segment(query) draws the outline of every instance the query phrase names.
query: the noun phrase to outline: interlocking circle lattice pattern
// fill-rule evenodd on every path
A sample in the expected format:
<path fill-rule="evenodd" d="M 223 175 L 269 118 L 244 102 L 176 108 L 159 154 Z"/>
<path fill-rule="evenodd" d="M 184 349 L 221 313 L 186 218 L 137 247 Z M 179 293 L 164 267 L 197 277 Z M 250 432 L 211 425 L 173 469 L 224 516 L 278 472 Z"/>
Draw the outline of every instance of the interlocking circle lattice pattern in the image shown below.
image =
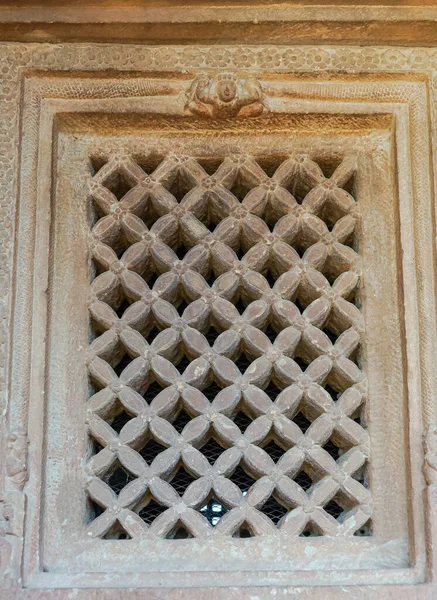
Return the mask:
<path fill-rule="evenodd" d="M 310 535 L 345 536 L 370 534 L 371 502 L 365 479 L 370 445 L 362 416 L 367 384 L 359 363 L 364 321 L 359 307 L 360 261 L 358 242 L 359 209 L 353 196 L 355 160 L 348 157 L 329 172 L 305 155 L 278 160 L 274 168 L 266 169 L 252 156 L 225 157 L 212 166 L 205 160 L 168 154 L 153 170 L 127 156 L 112 156 L 97 168 L 91 182 L 92 228 L 89 245 L 93 260 L 89 307 L 93 334 L 87 359 L 92 391 L 88 403 L 88 428 L 94 451 L 87 465 L 91 511 L 87 532 L 90 536 L 120 538 L 152 536 L 164 538 L 221 536 Z"/>

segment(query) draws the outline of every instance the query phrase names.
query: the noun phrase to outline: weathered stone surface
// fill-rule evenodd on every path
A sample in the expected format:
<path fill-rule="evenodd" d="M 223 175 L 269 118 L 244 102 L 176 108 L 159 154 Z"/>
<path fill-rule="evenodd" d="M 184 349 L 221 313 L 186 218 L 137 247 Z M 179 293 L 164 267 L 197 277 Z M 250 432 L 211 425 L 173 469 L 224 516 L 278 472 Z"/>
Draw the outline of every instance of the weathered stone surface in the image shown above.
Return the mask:
<path fill-rule="evenodd" d="M 435 49 L 415 47 L 275 46 L 262 33 L 257 45 L 191 45 L 5 44 L 0 47 L 2 70 L 0 201 L 0 404 L 4 415 L 0 539 L 0 571 L 4 598 L 83 597 L 257 598 L 287 596 L 431 598 L 435 596 L 436 476 L 436 320 L 434 268 L 433 132 Z M 51 30 L 60 33 L 62 17 L 55 6 Z M 280 41 L 277 6 L 269 30 Z M 237 468 L 248 478 L 243 489 L 232 479 Z M 282 514 L 273 518 L 266 507 L 273 497 Z M 112 478 L 121 465 L 131 482 Z M 174 12 L 173 32 L 185 20 Z M 420 14 L 430 22 L 432 7 Z M 379 24 L 382 11 L 371 8 Z M 190 539 L 179 539 L 182 528 Z"/>

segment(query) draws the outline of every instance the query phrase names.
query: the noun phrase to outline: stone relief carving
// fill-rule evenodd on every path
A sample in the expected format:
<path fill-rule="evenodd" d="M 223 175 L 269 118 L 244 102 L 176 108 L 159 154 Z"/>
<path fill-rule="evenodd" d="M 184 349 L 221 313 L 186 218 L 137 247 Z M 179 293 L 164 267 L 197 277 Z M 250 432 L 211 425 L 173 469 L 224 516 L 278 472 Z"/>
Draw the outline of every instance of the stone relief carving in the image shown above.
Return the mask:
<path fill-rule="evenodd" d="M 12 504 L 5 502 L 4 495 L 0 495 L 0 535 L 4 536 L 11 533 L 11 526 L 13 519 L 14 509 Z"/>
<path fill-rule="evenodd" d="M 253 117 L 258 116 L 265 110 L 266 106 L 264 102 L 261 84 L 253 77 L 243 80 L 239 78 L 233 73 L 223 72 L 211 78 L 207 73 L 201 73 L 194 79 L 188 91 L 185 95 L 186 99 L 185 108 L 195 115 L 208 118 L 227 118 L 239 116 Z"/>
<path fill-rule="evenodd" d="M 7 492 L 0 496 L 0 588 L 10 588 L 18 586 L 21 582 L 20 577 L 20 566 L 23 537 L 23 528 L 25 504 L 25 494 L 21 492 Z"/>
<path fill-rule="evenodd" d="M 11 489 L 22 491 L 28 478 L 27 463 L 28 437 L 25 431 L 20 429 L 11 433 L 8 438 L 7 443 L 6 471 Z"/>
<path fill-rule="evenodd" d="M 20 564 L 23 539 L 23 525 L 26 499 L 23 489 L 28 477 L 27 461 L 28 441 L 27 433 L 22 429 L 18 429 L 9 434 L 7 441 L 7 448 L 5 460 L 6 474 L 5 486 L 6 490 L 4 494 L 0 496 L 0 588 L 11 588 L 20 584 Z"/>

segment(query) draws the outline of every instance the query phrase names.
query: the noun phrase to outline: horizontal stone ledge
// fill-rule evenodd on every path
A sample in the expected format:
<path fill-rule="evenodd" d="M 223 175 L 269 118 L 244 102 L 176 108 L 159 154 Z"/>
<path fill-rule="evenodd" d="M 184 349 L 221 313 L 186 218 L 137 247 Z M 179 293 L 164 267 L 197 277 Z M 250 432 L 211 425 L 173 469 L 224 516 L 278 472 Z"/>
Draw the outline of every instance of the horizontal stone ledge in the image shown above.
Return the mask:
<path fill-rule="evenodd" d="M 314 6 L 314 0 L 307 0 L 306 5 L 283 4 L 279 2 L 272 6 L 242 1 L 241 5 L 232 7 L 227 3 L 215 8 L 208 1 L 200 4 L 194 2 L 182 7 L 178 1 L 163 7 L 151 5 L 142 8 L 136 1 L 127 6 L 118 7 L 108 0 L 97 2 L 86 1 L 80 6 L 74 3 L 67 6 L 56 1 L 40 6 L 33 2 L 23 2 L 20 7 L 11 7 L 4 0 L 0 2 L 0 40 L 26 42 L 119 42 L 130 43 L 143 42 L 151 44 L 196 43 L 262 44 L 274 42 L 278 44 L 294 43 L 358 44 L 363 45 L 388 44 L 410 46 L 416 45 L 425 46 L 437 43 L 437 8 L 431 0 L 408 6 L 393 5 L 390 0 L 375 6 L 366 6 L 366 2 L 359 4 L 359 10 L 349 1 L 348 5 Z"/>

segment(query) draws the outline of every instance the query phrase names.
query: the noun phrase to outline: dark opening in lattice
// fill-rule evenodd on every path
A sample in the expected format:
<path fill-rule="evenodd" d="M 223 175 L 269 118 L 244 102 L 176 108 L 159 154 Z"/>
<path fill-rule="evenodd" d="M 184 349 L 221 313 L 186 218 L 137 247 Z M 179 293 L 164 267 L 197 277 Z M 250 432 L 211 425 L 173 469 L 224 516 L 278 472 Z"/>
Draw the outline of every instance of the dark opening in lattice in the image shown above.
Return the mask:
<path fill-rule="evenodd" d="M 289 510 L 282 505 L 272 496 L 271 496 L 262 507 L 262 512 L 268 516 L 272 520 L 275 525 L 280 521 L 280 519 L 286 515 Z"/>
<path fill-rule="evenodd" d="M 162 452 L 167 448 L 154 440 L 150 439 L 146 444 L 139 452 L 142 457 L 149 464 Z"/>
<path fill-rule="evenodd" d="M 372 535 L 372 529 L 371 522 L 369 519 L 365 524 L 355 531 L 354 536 L 362 537 L 366 537 Z"/>
<path fill-rule="evenodd" d="M 182 375 L 188 366 L 190 363 L 190 361 L 188 357 L 187 356 L 183 356 L 178 362 L 177 365 L 178 370 Z"/>
<path fill-rule="evenodd" d="M 184 411 L 181 411 L 173 423 L 173 427 L 175 428 L 178 433 L 181 433 L 188 422 L 191 421 L 191 417 Z"/>
<path fill-rule="evenodd" d="M 213 382 L 212 384 L 202 390 L 202 392 L 206 397 L 208 400 L 213 401 L 222 388 Z"/>
<path fill-rule="evenodd" d="M 335 460 L 337 460 L 341 452 L 339 447 L 334 444 L 330 439 L 328 443 L 323 446 L 324 450 L 329 453 L 331 457 Z"/>
<path fill-rule="evenodd" d="M 234 421 L 235 423 L 239 428 L 242 433 L 244 433 L 248 426 L 251 424 L 252 420 L 246 414 L 241 411 L 235 416 Z"/>
<path fill-rule="evenodd" d="M 270 382 L 270 383 L 266 389 L 264 390 L 271 400 L 276 400 L 277 396 L 280 394 L 281 390 L 272 382 Z"/>
<path fill-rule="evenodd" d="M 104 535 L 102 539 L 109 540 L 125 540 L 132 539 L 130 535 L 126 532 L 120 524 L 116 524 Z"/>
<path fill-rule="evenodd" d="M 251 538 L 255 536 L 255 535 L 252 529 L 248 523 L 243 523 L 236 532 L 235 531 L 234 537 L 243 538 Z"/>
<path fill-rule="evenodd" d="M 119 433 L 126 423 L 132 419 L 132 417 L 124 411 L 123 411 L 116 416 L 111 424 L 111 427 L 118 433 Z"/>
<path fill-rule="evenodd" d="M 149 503 L 140 510 L 138 514 L 146 523 L 150 525 L 155 519 L 168 508 L 158 503 L 152 499 Z"/>
<path fill-rule="evenodd" d="M 337 504 L 338 503 L 333 500 L 331 500 L 328 504 L 323 507 L 325 511 L 336 519 L 340 518 L 339 517 L 343 512 L 343 508 Z"/>
<path fill-rule="evenodd" d="M 300 471 L 294 478 L 294 481 L 298 484 L 306 491 L 313 485 L 313 482 L 309 475 L 304 471 Z"/>
<path fill-rule="evenodd" d="M 333 343 L 334 345 L 338 338 L 338 336 L 327 327 L 326 327 L 321 331 L 327 335 L 332 343 Z"/>
<path fill-rule="evenodd" d="M 274 330 L 272 326 L 268 326 L 265 330 L 265 334 L 268 336 L 269 340 L 273 343 L 275 340 L 277 336 L 277 332 Z"/>
<path fill-rule="evenodd" d="M 200 509 L 201 514 L 210 522 L 212 526 L 216 526 L 222 516 L 228 512 L 228 509 L 225 508 L 222 503 L 221 503 L 214 498 L 211 498 L 207 505 L 206 505 Z"/>
<path fill-rule="evenodd" d="M 267 445 L 263 447 L 264 451 L 276 462 L 282 457 L 285 452 L 285 450 L 277 444 L 276 445 L 275 441 L 271 440 Z"/>
<path fill-rule="evenodd" d="M 122 489 L 131 481 L 135 478 L 127 471 L 123 467 L 119 467 L 113 472 L 107 480 L 107 482 L 111 489 L 118 495 Z"/>
<path fill-rule="evenodd" d="M 194 479 L 182 466 L 176 474 L 172 479 L 170 483 L 177 492 L 182 496 L 185 491 L 188 487 L 194 480 Z"/>
<path fill-rule="evenodd" d="M 162 390 L 163 389 L 160 385 L 160 384 L 156 382 L 152 382 L 148 387 L 144 394 L 143 395 L 146 401 L 150 404 L 153 400 Z"/>
<path fill-rule="evenodd" d="M 300 427 L 302 433 L 305 433 L 308 429 L 311 424 L 311 422 L 307 419 L 303 413 L 299 412 L 298 414 L 293 417 L 293 422 Z"/>
<path fill-rule="evenodd" d="M 219 336 L 222 332 L 218 331 L 213 327 L 210 327 L 205 335 L 206 338 L 211 347 Z"/>
<path fill-rule="evenodd" d="M 251 362 L 244 354 L 241 354 L 239 358 L 235 360 L 235 363 L 242 373 L 246 371 L 249 366 Z"/>
<path fill-rule="evenodd" d="M 339 392 L 328 385 L 325 385 L 324 388 L 330 395 L 334 401 L 338 399 L 339 396 Z"/>
<path fill-rule="evenodd" d="M 126 354 L 124 354 L 121 359 L 118 363 L 114 368 L 114 370 L 117 376 L 121 376 L 121 375 L 124 370 L 132 361 L 132 359 Z"/>
<path fill-rule="evenodd" d="M 306 526 L 300 535 L 303 537 L 319 537 L 322 535 L 318 529 L 311 522 L 306 525 Z"/>
<path fill-rule="evenodd" d="M 214 464 L 215 462 L 222 453 L 226 450 L 212 438 L 201 448 L 202 454 L 208 459 L 211 464 Z"/>
<path fill-rule="evenodd" d="M 193 536 L 182 522 L 178 522 L 166 536 L 166 539 L 183 539 L 192 538 Z"/>
<path fill-rule="evenodd" d="M 230 478 L 230 480 L 234 482 L 239 488 L 245 494 L 255 482 L 253 478 L 249 476 L 243 468 L 239 466 L 234 472 Z"/>

